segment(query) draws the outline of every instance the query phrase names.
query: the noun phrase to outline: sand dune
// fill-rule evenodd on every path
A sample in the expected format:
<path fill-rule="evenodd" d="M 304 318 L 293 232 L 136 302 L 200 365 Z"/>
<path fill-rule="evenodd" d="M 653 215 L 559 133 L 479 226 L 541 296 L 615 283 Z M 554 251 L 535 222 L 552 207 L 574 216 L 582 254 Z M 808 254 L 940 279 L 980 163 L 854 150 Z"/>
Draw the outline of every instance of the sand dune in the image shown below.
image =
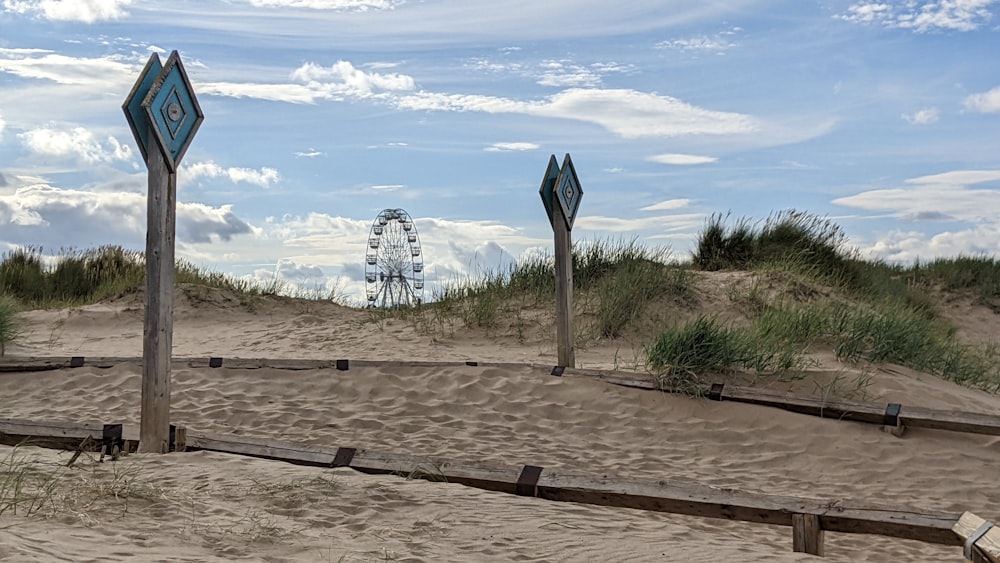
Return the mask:
<path fill-rule="evenodd" d="M 947 511 L 972 511 L 997 520 L 1000 493 L 990 486 L 1000 465 L 1000 438 L 916 429 L 898 438 L 869 425 L 814 418 L 762 407 L 708 401 L 612 386 L 583 377 L 554 378 L 529 368 L 407 366 L 353 367 L 349 370 L 174 369 L 171 419 L 192 429 L 474 461 L 533 464 L 588 474 L 687 481 L 754 492 L 830 500 L 853 499 Z M 325 561 L 500 561 L 523 560 L 576 561 L 805 561 L 813 557 L 791 553 L 791 532 L 785 528 L 526 499 L 452 485 L 293 466 L 276 462 L 199 452 L 162 456 L 132 455 L 114 464 L 85 460 L 68 472 L 80 481 L 114 474 L 114 466 L 129 467 L 147 494 L 127 500 L 102 497 L 88 509 L 46 518 L 0 516 L 0 560 Z M 543 335 L 515 338 L 468 331 L 448 337 L 399 320 L 371 323 L 365 312 L 331 305 L 266 299 L 251 306 L 208 291 L 200 298 L 180 297 L 175 328 L 175 354 L 182 356 L 481 361 L 554 363 L 555 351 Z M 139 422 L 140 366 L 123 366 L 1 376 L 2 416 L 43 420 Z M 125 301 L 67 310 L 29 312 L 30 333 L 11 353 L 25 355 L 141 356 L 142 308 Z M 928 407 L 997 413 L 1000 398 L 891 366 L 871 373 L 870 397 Z M 831 533 L 826 538 L 827 561 L 959 561 L 961 550 L 905 540 Z M 841 379 L 848 388 L 861 369 L 823 358 L 812 379 L 777 384 L 804 393 L 828 391 Z M 635 350 L 614 342 L 580 351 L 581 365 L 616 368 Z M 65 459 L 55 452 L 39 451 L 42 460 Z"/>

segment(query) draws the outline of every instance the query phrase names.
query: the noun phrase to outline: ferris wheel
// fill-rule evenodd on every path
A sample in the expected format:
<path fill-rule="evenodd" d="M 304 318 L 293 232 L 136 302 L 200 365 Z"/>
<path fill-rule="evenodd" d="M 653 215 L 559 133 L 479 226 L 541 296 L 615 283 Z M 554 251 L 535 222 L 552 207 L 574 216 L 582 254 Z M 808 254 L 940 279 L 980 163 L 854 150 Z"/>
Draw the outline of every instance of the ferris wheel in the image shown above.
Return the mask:
<path fill-rule="evenodd" d="M 402 209 L 384 209 L 376 217 L 371 226 L 366 254 L 366 290 L 369 307 L 393 308 L 406 307 L 420 303 L 423 295 L 424 282 L 422 254 L 416 227 L 408 213 Z"/>

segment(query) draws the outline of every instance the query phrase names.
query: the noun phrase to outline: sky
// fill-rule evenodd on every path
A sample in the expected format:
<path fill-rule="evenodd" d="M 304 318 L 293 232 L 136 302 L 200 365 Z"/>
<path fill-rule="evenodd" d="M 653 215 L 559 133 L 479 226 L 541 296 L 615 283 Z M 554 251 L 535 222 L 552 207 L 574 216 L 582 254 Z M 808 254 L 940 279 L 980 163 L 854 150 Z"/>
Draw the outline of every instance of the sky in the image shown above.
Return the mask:
<path fill-rule="evenodd" d="M 422 251 L 427 300 L 443 287 L 529 256 L 552 255 L 553 237 L 538 191 L 550 157 L 571 154 L 584 194 L 572 233 L 574 242 L 634 240 L 687 260 L 706 219 L 718 212 L 758 220 L 790 208 L 835 220 L 855 247 L 870 257 L 901 263 L 967 254 L 1000 255 L 1000 0 L 629 0 L 491 0 L 0 0 L 0 251 L 31 245 L 50 253 L 112 244 L 142 251 L 146 233 L 147 169 L 121 108 L 149 56 L 178 50 L 205 118 L 177 170 L 177 257 L 237 277 L 280 281 L 292 288 L 332 290 L 357 303 L 365 297 L 365 253 L 373 222 L 382 209 L 404 208 L 414 221 Z"/>

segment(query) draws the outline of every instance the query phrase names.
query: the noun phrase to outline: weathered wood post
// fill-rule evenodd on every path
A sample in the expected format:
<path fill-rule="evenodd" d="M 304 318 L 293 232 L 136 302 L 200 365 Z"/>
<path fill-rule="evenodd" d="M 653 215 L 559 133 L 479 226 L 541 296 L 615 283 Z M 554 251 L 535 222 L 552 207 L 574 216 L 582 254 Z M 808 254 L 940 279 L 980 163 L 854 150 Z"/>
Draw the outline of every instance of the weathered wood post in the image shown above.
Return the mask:
<path fill-rule="evenodd" d="M 146 304 L 143 345 L 143 365 L 139 453 L 165 453 L 169 452 L 170 382 L 175 274 L 176 174 L 178 164 L 204 118 L 178 54 L 175 50 L 163 66 L 156 53 L 151 56 L 122 107 L 148 169 L 146 260 Z"/>
<path fill-rule="evenodd" d="M 560 170 L 555 155 L 551 155 L 549 163 L 539 191 L 554 233 L 557 350 L 558 364 L 565 367 L 575 367 L 575 359 L 573 321 L 573 272 L 571 231 L 583 193 L 570 156 L 567 152 Z"/>

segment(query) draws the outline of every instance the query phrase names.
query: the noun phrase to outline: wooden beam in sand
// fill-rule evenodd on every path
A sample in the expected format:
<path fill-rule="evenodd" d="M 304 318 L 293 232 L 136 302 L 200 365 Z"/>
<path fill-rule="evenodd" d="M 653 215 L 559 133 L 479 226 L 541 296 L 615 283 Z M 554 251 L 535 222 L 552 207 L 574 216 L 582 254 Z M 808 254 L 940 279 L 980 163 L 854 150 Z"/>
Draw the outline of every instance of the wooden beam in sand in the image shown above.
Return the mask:
<path fill-rule="evenodd" d="M 684 388 L 664 388 L 653 376 L 617 371 L 566 368 L 559 371 L 561 375 L 587 377 L 620 386 L 673 393 L 696 393 L 714 400 L 738 402 L 772 407 L 819 417 L 898 427 L 921 428 L 1000 436 L 1000 415 L 942 410 L 902 405 L 805 397 L 756 388 L 733 385 L 700 385 Z M 334 370 L 345 371 L 351 368 L 382 368 L 483 366 L 510 369 L 532 368 L 542 373 L 552 373 L 552 365 L 497 362 L 432 362 L 359 360 L 328 360 L 196 357 L 176 357 L 171 360 L 172 369 L 185 368 L 269 369 L 299 371 L 314 370 Z M 134 357 L 0 357 L 0 373 L 29 372 L 68 369 L 74 367 L 108 368 L 127 363 L 142 365 L 142 358 Z"/>
<path fill-rule="evenodd" d="M 962 546 L 962 539 L 952 531 L 960 514 L 911 508 L 875 506 L 867 503 L 843 500 L 831 502 L 812 499 L 754 494 L 690 483 L 629 479 L 607 476 L 574 475 L 533 466 L 499 466 L 372 451 L 364 449 L 306 446 L 273 440 L 241 436 L 199 433 L 188 430 L 187 450 L 205 450 L 232 453 L 319 467 L 346 467 L 369 474 L 388 474 L 464 485 L 482 489 L 562 501 L 795 527 L 794 545 L 810 553 L 822 551 L 822 532 L 866 533 L 955 546 Z"/>
<path fill-rule="evenodd" d="M 635 374 L 598 370 L 564 370 L 562 376 L 583 376 L 622 386 L 673 393 L 696 393 L 718 401 L 728 401 L 767 406 L 818 417 L 854 421 L 893 427 L 905 427 L 935 429 L 990 435 L 1000 435 L 1000 416 L 979 413 L 948 411 L 919 407 L 906 406 L 896 403 L 883 404 L 870 402 L 839 400 L 800 396 L 756 388 L 725 384 L 703 384 L 679 388 L 663 387 L 654 377 Z"/>
<path fill-rule="evenodd" d="M 1000 528 L 970 512 L 964 512 L 954 526 L 953 531 L 963 540 L 964 556 L 975 563 L 1000 563 Z"/>

